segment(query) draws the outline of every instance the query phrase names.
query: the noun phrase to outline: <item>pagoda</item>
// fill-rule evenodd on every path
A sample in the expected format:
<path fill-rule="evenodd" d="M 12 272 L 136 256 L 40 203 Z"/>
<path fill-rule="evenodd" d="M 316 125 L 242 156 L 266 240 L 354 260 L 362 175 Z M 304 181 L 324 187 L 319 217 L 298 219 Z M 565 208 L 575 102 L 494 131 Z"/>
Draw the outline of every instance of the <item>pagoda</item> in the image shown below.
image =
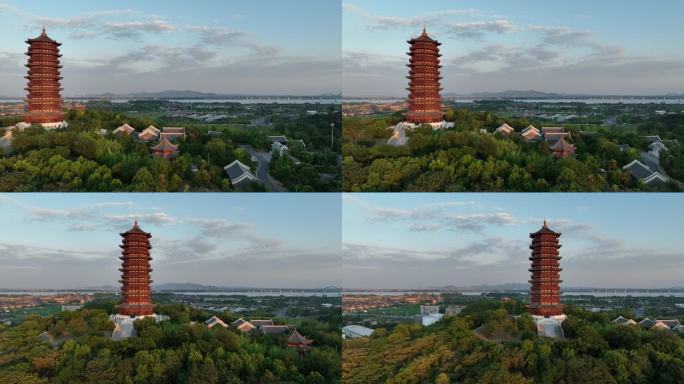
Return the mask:
<path fill-rule="evenodd" d="M 61 68 L 59 48 L 61 44 L 48 37 L 44 28 L 41 35 L 36 38 L 25 40 L 29 47 L 26 53 L 29 62 L 24 66 L 28 67 L 28 73 L 25 77 L 29 82 L 25 89 L 28 93 L 26 100 L 28 104 L 27 112 L 24 116 L 24 122 L 31 124 L 40 124 L 47 128 L 59 128 L 65 125 L 62 121 L 61 107 L 62 105 L 60 81 L 62 78 L 59 73 Z"/>
<path fill-rule="evenodd" d="M 575 146 L 567 142 L 563 136 L 554 145 L 550 146 L 550 150 L 552 151 L 554 158 L 558 159 L 567 157 L 575 154 L 576 150 Z"/>
<path fill-rule="evenodd" d="M 536 232 L 530 234 L 532 241 L 530 248 L 532 251 L 529 259 L 532 263 L 530 270 L 532 275 L 529 281 L 531 285 L 530 296 L 530 303 L 527 307 L 529 312 L 533 317 L 552 318 L 558 319 L 562 321 L 565 318 L 562 311 L 563 308 L 560 302 L 560 289 L 559 284 L 563 281 L 559 279 L 559 274 L 561 270 L 559 263 L 561 257 L 559 254 L 560 245 L 558 239 L 562 234 L 549 229 L 545 220 L 542 228 Z"/>
<path fill-rule="evenodd" d="M 293 332 L 288 339 L 288 347 L 295 348 L 300 355 L 302 357 L 313 348 L 310 345 L 313 341 L 302 336 L 295 328 Z"/>
<path fill-rule="evenodd" d="M 443 122 L 443 114 L 441 109 L 440 84 L 440 56 L 439 49 L 440 43 L 428 36 L 425 27 L 422 33 L 419 37 L 406 41 L 410 44 L 409 57 L 409 73 L 407 77 L 409 81 L 408 112 L 406 118 L 409 123 L 418 124 L 429 124 Z"/>
<path fill-rule="evenodd" d="M 152 271 L 150 264 L 151 257 L 150 252 L 151 247 L 150 242 L 151 234 L 141 230 L 136 220 L 132 229 L 120 234 L 123 240 L 120 246 L 123 249 L 122 256 L 118 257 L 122 260 L 122 267 L 118 270 L 122 272 L 120 283 L 122 284 L 121 291 L 121 300 L 118 310 L 118 315 L 133 317 L 153 315 L 154 306 L 151 300 L 151 290 L 150 285 L 152 281 L 150 275 Z"/>
<path fill-rule="evenodd" d="M 152 148 L 155 156 L 163 158 L 169 160 L 173 159 L 177 157 L 179 153 L 178 146 L 171 143 L 166 136 L 162 136 L 161 141 L 156 145 Z"/>

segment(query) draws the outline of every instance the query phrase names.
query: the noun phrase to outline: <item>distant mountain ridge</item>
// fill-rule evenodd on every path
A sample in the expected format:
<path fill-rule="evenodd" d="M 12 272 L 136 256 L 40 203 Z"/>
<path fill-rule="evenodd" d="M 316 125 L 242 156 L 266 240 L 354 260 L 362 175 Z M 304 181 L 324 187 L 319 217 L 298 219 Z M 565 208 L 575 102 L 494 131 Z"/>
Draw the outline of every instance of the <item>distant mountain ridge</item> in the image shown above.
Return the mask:
<path fill-rule="evenodd" d="M 508 90 L 500 92 L 480 92 L 465 94 L 457 94 L 449 92 L 444 95 L 446 97 L 467 97 L 490 98 L 551 98 L 575 96 L 579 96 L 580 95 L 575 95 L 545 92 L 533 90 Z"/>
<path fill-rule="evenodd" d="M 163 99 L 186 98 L 206 99 L 225 98 L 243 97 L 247 98 L 252 97 L 276 97 L 331 98 L 340 98 L 342 93 L 333 93 L 329 92 L 316 95 L 304 95 L 270 94 L 249 94 L 245 93 L 223 94 L 208 92 L 204 92 L 189 90 L 165 90 L 157 92 L 137 92 L 122 94 L 118 94 L 109 92 L 105 93 L 85 95 L 82 97 L 101 98 L 124 98 L 147 99 Z"/>
<path fill-rule="evenodd" d="M 489 99 L 551 99 L 558 98 L 562 99 L 569 98 L 585 98 L 590 97 L 594 98 L 611 97 L 623 97 L 628 98 L 632 97 L 641 98 L 684 98 L 684 93 L 672 92 L 666 94 L 654 95 L 641 95 L 637 94 L 631 95 L 614 95 L 602 94 L 580 93 L 562 93 L 546 92 L 534 90 L 508 90 L 499 92 L 482 92 L 462 93 L 448 92 L 441 94 L 445 98 L 466 98 Z M 345 95 L 343 99 L 389 99 L 404 100 L 406 96 L 361 96 Z"/>

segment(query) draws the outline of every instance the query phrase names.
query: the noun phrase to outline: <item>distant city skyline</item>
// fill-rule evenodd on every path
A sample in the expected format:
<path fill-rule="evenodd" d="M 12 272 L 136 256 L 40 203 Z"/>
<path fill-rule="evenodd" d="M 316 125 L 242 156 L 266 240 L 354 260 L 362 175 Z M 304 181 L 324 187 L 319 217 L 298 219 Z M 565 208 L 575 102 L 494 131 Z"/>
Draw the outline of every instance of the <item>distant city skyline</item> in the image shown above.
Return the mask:
<path fill-rule="evenodd" d="M 247 2 L 237 1 L 200 0 L 193 3 L 168 1 L 137 2 L 132 0 L 87 2 L 68 0 L 57 3 L 37 1 L 0 0 L 0 21 L 4 27 L 0 38 L 0 97 L 19 97 L 25 95 L 26 49 L 25 39 L 37 37 L 44 26 L 49 36 L 62 43 L 64 96 L 68 97 L 106 93 L 124 94 L 144 91 L 187 90 L 225 94 L 311 95 L 341 92 L 341 27 L 340 4 L 334 1 L 297 0 L 294 7 L 292 1 L 260 0 Z"/>
<path fill-rule="evenodd" d="M 441 42 L 443 93 L 463 94 L 512 90 L 535 90 L 545 92 L 569 94 L 622 95 L 659 95 L 684 92 L 684 52 L 679 48 L 684 28 L 678 17 L 684 12 L 684 3 L 674 0 L 663 0 L 645 3 L 637 0 L 577 1 L 569 2 L 533 0 L 514 2 L 504 0 L 478 1 L 472 0 L 419 2 L 404 0 L 343 0 L 343 45 L 343 94 L 347 97 L 405 96 L 408 50 L 407 39 L 419 35 L 424 25 L 429 34 Z"/>
<path fill-rule="evenodd" d="M 190 283 L 231 287 L 276 288 L 320 288 L 328 286 L 340 286 L 340 214 L 340 197 L 335 194 L 144 194 L 81 194 L 36 193 L 32 194 L 0 194 L 0 289 L 70 289 L 110 285 L 118 287 L 121 245 L 119 233 L 129 230 L 137 219 L 142 229 L 151 233 L 152 277 L 154 284 L 175 283 Z"/>
<path fill-rule="evenodd" d="M 530 234 L 541 228 L 545 218 L 552 230 L 562 233 L 560 243 L 562 287 L 626 288 L 664 288 L 684 285 L 684 266 L 681 262 L 684 247 L 680 219 L 684 211 L 681 197 L 676 194 L 581 194 L 559 193 L 526 194 L 488 193 L 480 194 L 389 193 L 385 194 L 343 194 L 343 289 L 416 289 L 451 285 L 459 287 L 515 283 L 526 284 L 529 278 Z"/>

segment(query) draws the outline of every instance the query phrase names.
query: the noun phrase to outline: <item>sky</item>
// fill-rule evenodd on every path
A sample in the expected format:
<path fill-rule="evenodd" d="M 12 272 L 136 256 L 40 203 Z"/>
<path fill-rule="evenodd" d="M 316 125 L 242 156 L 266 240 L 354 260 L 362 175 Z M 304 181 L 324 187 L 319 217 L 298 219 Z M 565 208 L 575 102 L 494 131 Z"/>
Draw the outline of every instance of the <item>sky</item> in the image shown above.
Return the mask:
<path fill-rule="evenodd" d="M 345 97 L 362 96 L 404 96 L 406 87 L 408 38 L 419 35 L 424 25 L 430 35 L 441 42 L 443 87 L 445 93 L 464 94 L 483 91 L 530 90 L 562 93 L 656 95 L 684 91 L 684 25 L 681 21 L 684 5 L 681 0 L 657 0 L 645 2 L 638 0 L 527 0 L 521 1 L 499 0 L 442 0 L 422 1 L 400 0 L 343 0 L 343 45 L 343 92 Z"/>
<path fill-rule="evenodd" d="M 217 93 L 315 95 L 327 92 L 341 92 L 341 14 L 339 1 L 300 0 L 239 0 L 151 1 L 113 0 L 94 1 L 66 0 L 57 2 L 32 0 L 0 0 L 0 85 L 0 96 L 22 96 L 25 92 L 26 39 L 37 37 L 44 25 L 50 37 L 62 43 L 64 96 L 80 96 L 110 92 L 123 94 L 132 92 L 174 90 L 191 90 Z"/>
<path fill-rule="evenodd" d="M 561 233 L 560 247 L 563 287 L 628 288 L 666 288 L 684 285 L 684 239 L 681 232 L 681 219 L 684 214 L 684 197 L 680 194 L 577 194 L 573 193 L 513 194 L 499 193 L 467 194 L 396 193 L 392 194 L 344 194 L 342 206 L 343 287 L 349 289 L 426 288 L 450 285 L 461 287 L 486 284 L 526 283 L 529 278 L 530 234 L 540 229 L 546 218 L 551 229 Z"/>
<path fill-rule="evenodd" d="M 136 219 L 142 229 L 151 233 L 152 279 L 157 283 L 193 283 L 232 287 L 276 288 L 322 288 L 328 286 L 340 286 L 341 206 L 339 194 L 108 194 L 81 194 L 38 193 L 34 194 L 0 194 L 0 289 L 59 289 L 94 287 L 107 285 L 118 286 L 121 248 L 120 233 L 130 229 Z"/>

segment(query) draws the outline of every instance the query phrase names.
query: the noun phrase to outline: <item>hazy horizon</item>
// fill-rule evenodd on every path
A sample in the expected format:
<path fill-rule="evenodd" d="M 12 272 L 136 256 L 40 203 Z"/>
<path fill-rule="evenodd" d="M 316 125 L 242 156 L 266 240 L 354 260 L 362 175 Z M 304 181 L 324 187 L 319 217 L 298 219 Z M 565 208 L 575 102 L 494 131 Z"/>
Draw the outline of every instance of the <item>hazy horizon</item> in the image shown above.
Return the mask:
<path fill-rule="evenodd" d="M 530 233 L 537 231 L 546 218 L 551 229 L 561 232 L 561 287 L 624 288 L 648 288 L 684 286 L 684 266 L 681 262 L 684 242 L 681 238 L 677 219 L 684 211 L 677 194 L 587 194 L 545 193 L 535 194 L 479 193 L 442 194 L 438 193 L 389 193 L 385 194 L 343 194 L 342 280 L 344 289 L 409 289 L 419 287 L 494 285 L 513 282 L 523 283 L 529 279 Z"/>
<path fill-rule="evenodd" d="M 197 281 L 204 285 L 303 288 L 320 288 L 332 285 L 340 286 L 340 196 L 324 194 L 171 194 L 82 194 L 34 193 L 30 194 L 0 194 L 0 234 L 0 289 L 56 289 L 74 287 L 118 286 L 121 248 L 121 233 L 131 228 L 137 219 L 142 229 L 151 233 L 152 279 L 155 283 Z"/>
<path fill-rule="evenodd" d="M 288 2 L 265 0 L 245 2 L 233 1 L 199 0 L 190 7 L 185 2 L 136 2 L 131 0 L 88 2 L 69 0 L 58 3 L 36 1 L 0 0 L 0 20 L 4 27 L 0 40 L 0 82 L 8 96 L 24 95 L 27 39 L 37 37 L 44 26 L 49 36 L 61 43 L 63 96 L 107 93 L 157 92 L 168 89 L 195 89 L 203 92 L 307 95 L 341 91 L 341 21 L 339 3 L 301 0 L 297 3 L 309 12 L 302 12 Z"/>
<path fill-rule="evenodd" d="M 345 96 L 406 96 L 408 52 L 407 40 L 420 34 L 423 26 L 433 38 L 440 41 L 444 93 L 497 92 L 514 89 L 534 89 L 542 92 L 607 95 L 655 95 L 684 92 L 684 52 L 677 49 L 684 27 L 677 19 L 684 10 L 684 3 L 668 0 L 645 3 L 634 0 L 576 1 L 569 3 L 529 0 L 522 8 L 519 3 L 502 0 L 483 2 L 468 0 L 456 2 L 445 0 L 422 2 L 379 0 L 343 0 L 343 92 Z"/>

